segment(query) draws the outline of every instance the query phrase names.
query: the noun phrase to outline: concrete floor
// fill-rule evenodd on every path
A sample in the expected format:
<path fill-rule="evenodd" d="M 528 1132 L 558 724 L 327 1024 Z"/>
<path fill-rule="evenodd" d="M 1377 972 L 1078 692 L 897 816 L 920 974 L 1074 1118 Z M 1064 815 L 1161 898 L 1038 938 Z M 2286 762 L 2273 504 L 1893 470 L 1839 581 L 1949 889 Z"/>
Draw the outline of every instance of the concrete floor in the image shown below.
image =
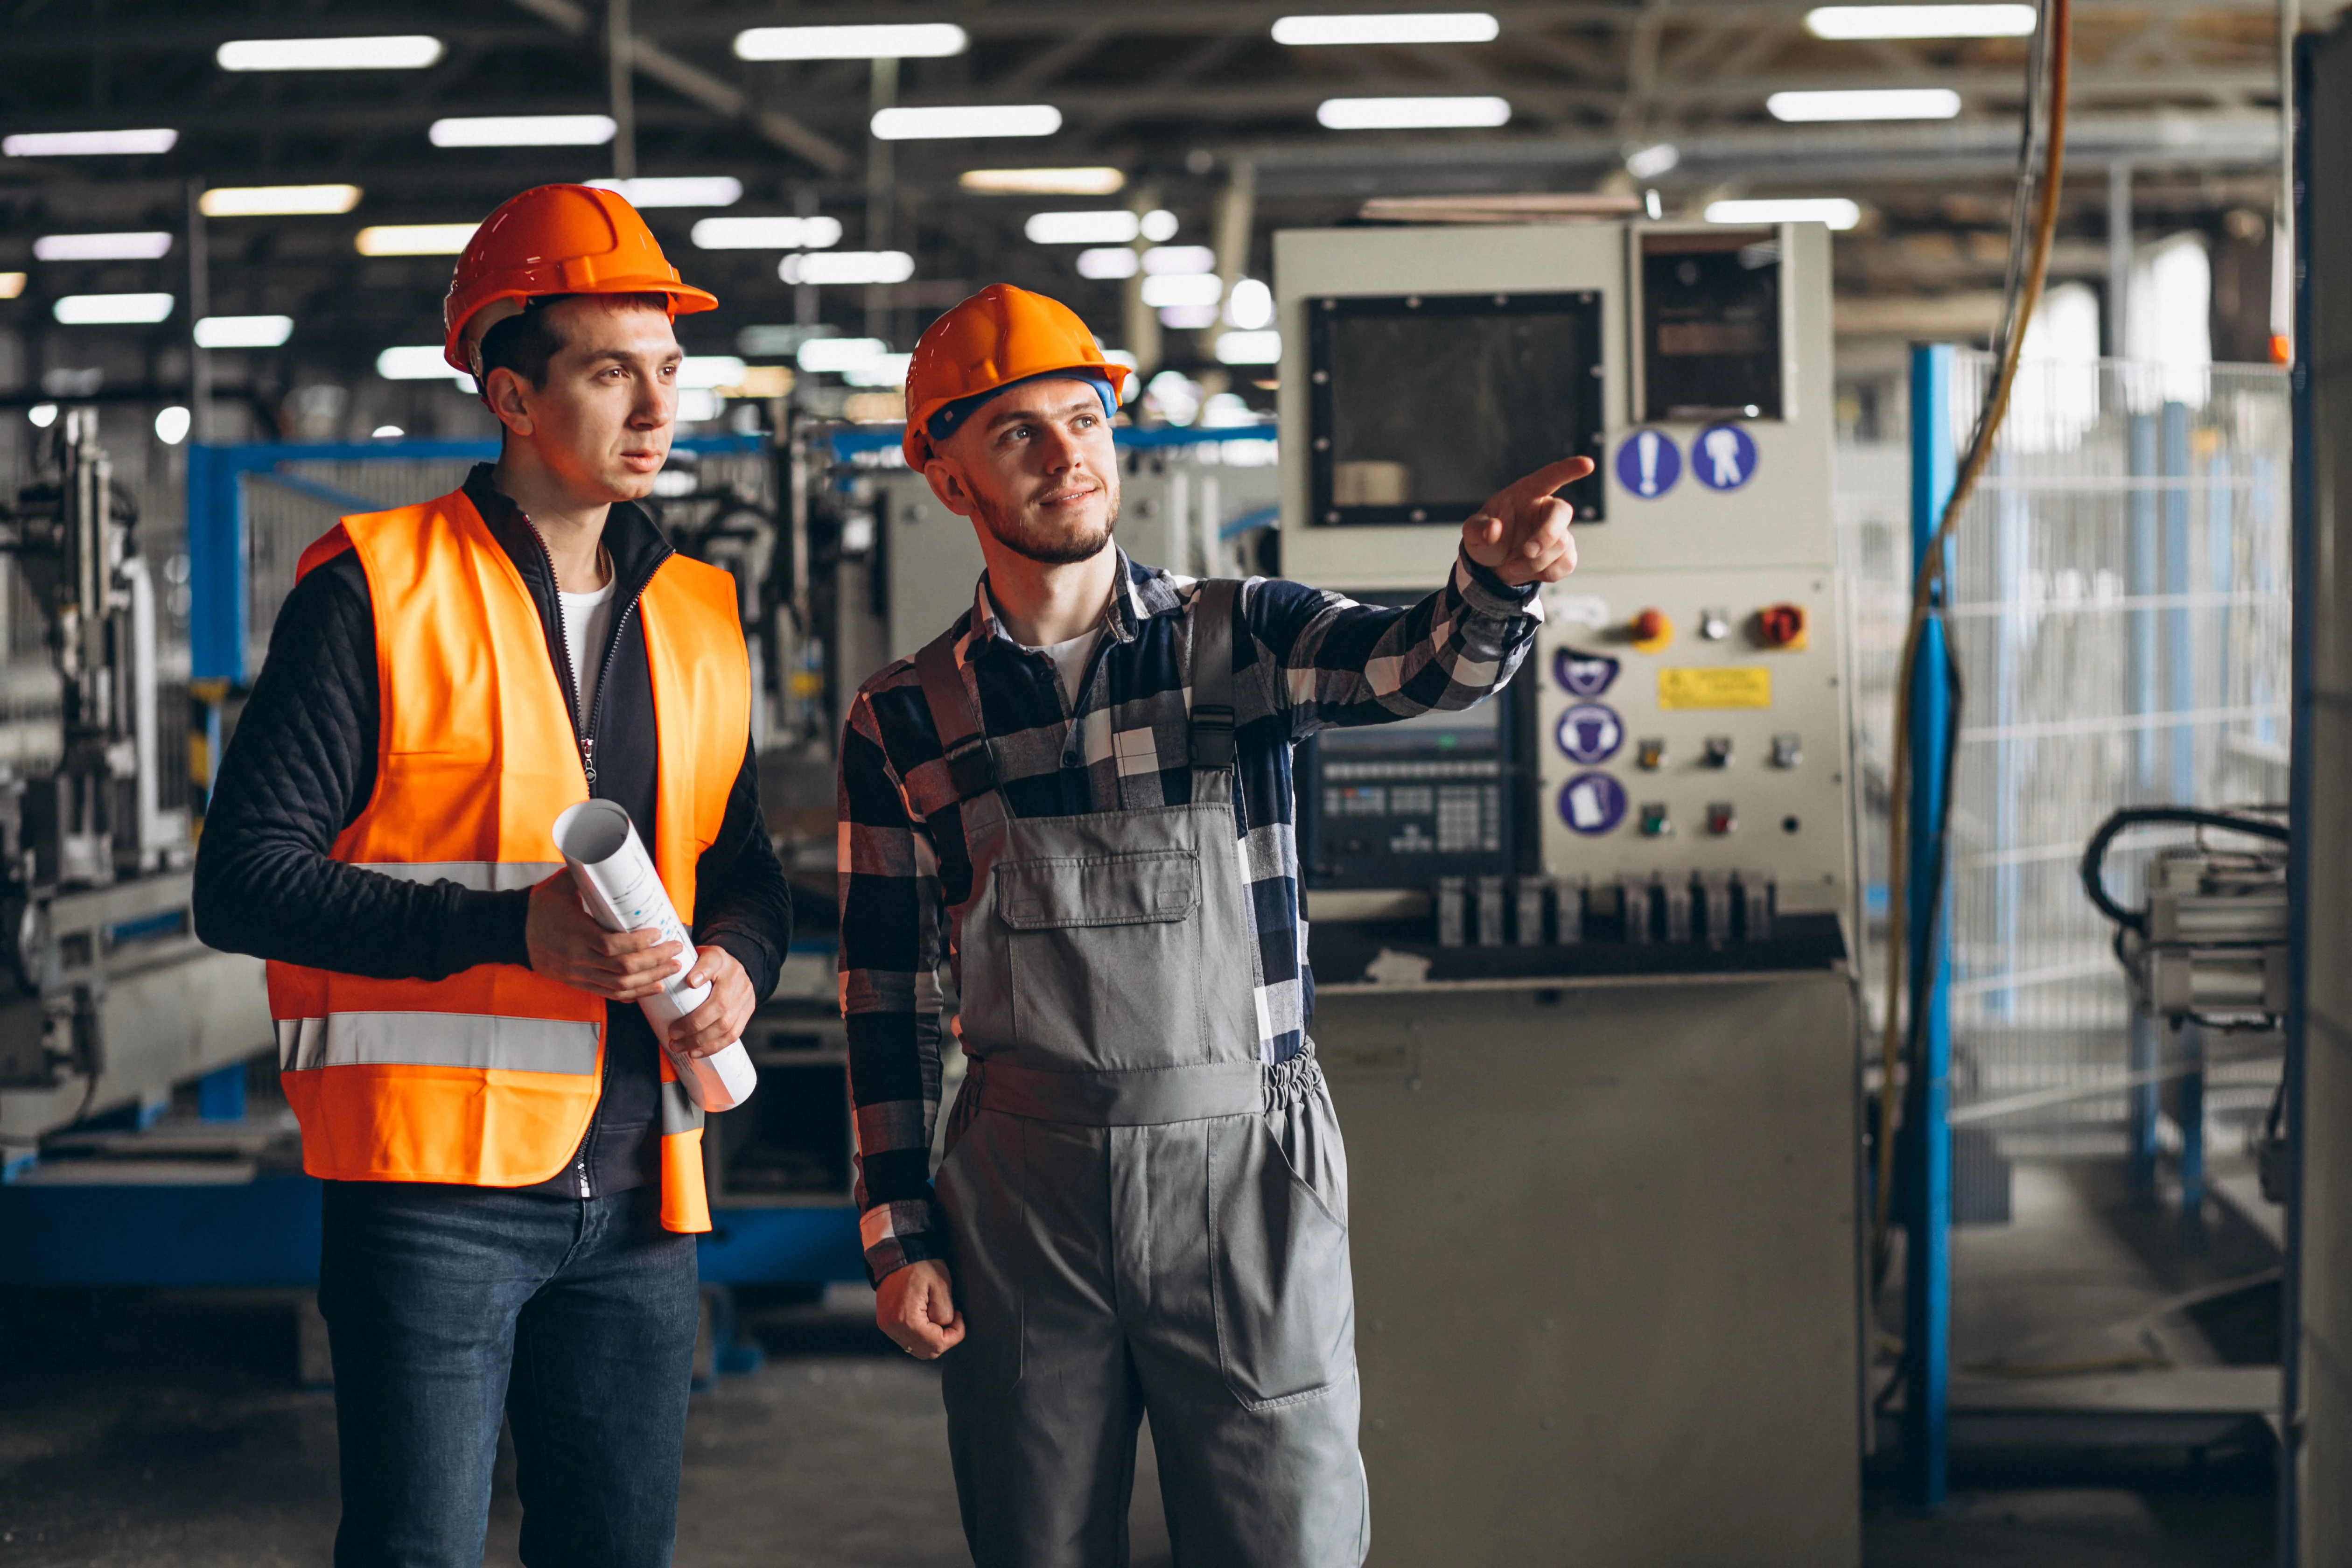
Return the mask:
<path fill-rule="evenodd" d="M 331 1396 L 295 1386 L 292 1315 L 284 1297 L 171 1294 L 1 1303 L 0 1373 L 0 1568 L 272 1568 L 325 1563 L 337 1511 Z M 770 1353 L 760 1372 L 724 1379 L 695 1397 L 688 1435 L 677 1562 L 683 1568 L 813 1568 L 820 1563 L 939 1568 L 967 1563 L 948 1468 L 936 1373 L 889 1348 L 860 1312 L 747 1300 L 743 1323 Z M 1886 1458 L 1874 1464 L 1865 1525 L 1866 1567 L 2247 1568 L 2271 1561 L 2272 1479 L 2267 1455 L 2147 1452 L 2122 1458 L 2045 1450 L 1958 1455 L 1950 1508 L 1927 1518 L 1899 1505 Z M 2105 1171 L 2020 1169 L 2015 1226 L 1960 1232 L 1956 1246 L 1957 1360 L 2065 1359 L 2144 1342 L 2134 1314 L 2200 1284 L 2260 1265 L 2261 1249 L 2224 1218 L 2196 1249 L 2169 1246 L 2169 1223 L 2137 1215 Z M 1171 1560 L 1147 1447 L 1133 1509 L 1136 1568 L 1163 1568 Z M 518 1506 L 503 1481 L 494 1500 L 487 1565 L 514 1565 Z M 2193 1363 L 2221 1353 L 2178 1314 L 2158 1314 L 2152 1328 L 2169 1353 Z"/>

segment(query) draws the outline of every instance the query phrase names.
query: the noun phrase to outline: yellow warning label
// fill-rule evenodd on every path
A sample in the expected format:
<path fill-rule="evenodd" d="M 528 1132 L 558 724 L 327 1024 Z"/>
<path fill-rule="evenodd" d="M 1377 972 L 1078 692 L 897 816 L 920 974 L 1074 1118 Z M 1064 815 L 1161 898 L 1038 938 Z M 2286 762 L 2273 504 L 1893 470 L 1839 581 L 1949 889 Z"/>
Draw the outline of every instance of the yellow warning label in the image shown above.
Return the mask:
<path fill-rule="evenodd" d="M 1664 710 L 1691 710 L 1762 709 L 1771 706 L 1771 669 L 1761 667 L 1680 667 L 1661 668 L 1658 672 L 1658 707 Z"/>

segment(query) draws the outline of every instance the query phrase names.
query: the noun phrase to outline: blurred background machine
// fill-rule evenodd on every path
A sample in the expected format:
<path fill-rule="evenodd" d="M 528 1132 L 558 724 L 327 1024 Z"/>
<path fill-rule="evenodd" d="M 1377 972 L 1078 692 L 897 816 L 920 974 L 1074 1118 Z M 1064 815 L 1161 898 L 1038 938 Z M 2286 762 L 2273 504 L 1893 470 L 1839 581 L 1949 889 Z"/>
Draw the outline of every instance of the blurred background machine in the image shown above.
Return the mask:
<path fill-rule="evenodd" d="M 42 612 L 62 696 L 62 754 L 52 769 L 0 780 L 0 1154 L 23 1162 L 39 1138 L 94 1113 L 126 1108 L 132 1121 L 152 1120 L 177 1084 L 240 1062 L 270 1042 L 259 961 L 205 949 L 193 934 L 186 700 L 159 700 L 156 584 L 134 541 L 137 510 L 97 440 L 97 410 L 68 408 L 44 441 L 37 479 L 0 508 L 0 542 Z M 77 1181 L 89 1167 L 65 1161 L 19 1173 L 20 1181 Z"/>
<path fill-rule="evenodd" d="M 1591 456 L 1598 471 L 1563 492 L 1578 508 L 1579 571 L 1547 592 L 1539 643 L 1506 693 L 1473 711 L 1318 737 L 1299 762 L 1318 1043 L 1349 1139 L 1366 1462 L 1379 1503 L 1373 1562 L 1822 1564 L 1858 1562 L 1862 1410 L 1854 1005 L 1848 950 L 1853 856 L 1830 468 L 1829 237 L 1821 227 L 1589 222 L 1527 226 L 1361 228 L 1281 233 L 1284 574 L 1390 603 L 1419 598 L 1450 568 L 1461 519 L 1507 481 L 1560 456 Z"/>

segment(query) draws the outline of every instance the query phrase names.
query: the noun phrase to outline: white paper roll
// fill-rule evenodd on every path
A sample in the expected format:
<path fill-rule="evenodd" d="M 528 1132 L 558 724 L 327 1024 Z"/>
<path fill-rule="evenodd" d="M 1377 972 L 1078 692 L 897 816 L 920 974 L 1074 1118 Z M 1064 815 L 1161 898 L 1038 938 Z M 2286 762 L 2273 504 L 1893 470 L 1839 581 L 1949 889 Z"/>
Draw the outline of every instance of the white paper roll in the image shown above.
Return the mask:
<path fill-rule="evenodd" d="M 653 930 L 682 948 L 679 968 L 658 992 L 641 1000 L 642 1007 L 693 1102 L 708 1112 L 730 1110 L 748 1100 L 758 1083 L 756 1070 L 740 1039 L 705 1058 L 688 1058 L 669 1049 L 669 1026 L 701 1005 L 710 992 L 708 984 L 687 985 L 680 978 L 692 965 L 696 950 L 625 808 L 611 800 L 591 799 L 569 807 L 556 818 L 553 839 L 570 868 L 586 910 L 603 929 L 613 931 Z"/>

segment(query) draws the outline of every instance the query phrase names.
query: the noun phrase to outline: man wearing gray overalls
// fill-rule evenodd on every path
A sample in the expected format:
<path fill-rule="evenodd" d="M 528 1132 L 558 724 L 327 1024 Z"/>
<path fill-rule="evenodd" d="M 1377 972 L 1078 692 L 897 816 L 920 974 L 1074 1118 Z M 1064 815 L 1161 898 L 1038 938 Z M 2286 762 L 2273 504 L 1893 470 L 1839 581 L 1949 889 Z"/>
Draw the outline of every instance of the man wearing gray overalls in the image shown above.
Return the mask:
<path fill-rule="evenodd" d="M 942 1356 L 950 1447 L 968 1540 L 980 1568 L 1096 1568 L 1124 1563 L 1139 1420 L 1150 1415 L 1176 1562 L 1183 1568 L 1354 1568 L 1369 1544 L 1369 1509 L 1360 1457 L 1344 1151 L 1306 1026 L 1311 1002 L 1292 820 L 1289 745 L 1318 729 L 1468 707 L 1509 679 L 1542 617 L 1537 589 L 1573 569 L 1569 508 L 1550 492 L 1590 470 L 1583 459 L 1552 465 L 1497 495 L 1469 521 L 1447 585 L 1410 610 L 1373 608 L 1284 581 L 1200 582 L 1135 565 L 1110 542 L 1119 489 L 1110 429 L 1121 380 L 1079 320 L 1054 300 L 997 284 L 934 321 L 909 366 L 906 455 L 949 509 L 973 521 L 989 566 L 969 616 L 860 689 L 844 731 L 841 764 L 841 987 L 849 1034 L 863 1237 L 883 1330 L 918 1357 Z M 939 1097 L 940 958 L 951 960 L 968 1069 L 934 1188 L 927 1159 Z"/>

